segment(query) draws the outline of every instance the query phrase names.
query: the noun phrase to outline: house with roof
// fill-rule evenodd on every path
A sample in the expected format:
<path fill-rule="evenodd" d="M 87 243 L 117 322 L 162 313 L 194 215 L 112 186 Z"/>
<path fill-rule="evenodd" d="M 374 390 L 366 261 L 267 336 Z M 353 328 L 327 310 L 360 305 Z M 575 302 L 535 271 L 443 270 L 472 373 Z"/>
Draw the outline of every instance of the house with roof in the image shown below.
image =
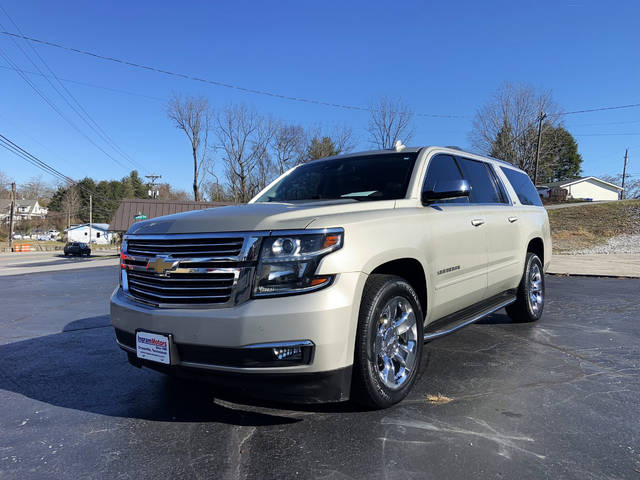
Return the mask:
<path fill-rule="evenodd" d="M 74 225 L 66 229 L 67 239 L 68 242 L 77 242 L 99 244 L 111 244 L 113 237 L 113 232 L 109 231 L 109 224 L 103 223 L 95 223 L 87 224 Z"/>
<path fill-rule="evenodd" d="M 566 191 L 566 199 L 581 199 L 593 201 L 605 201 L 618 200 L 623 189 L 621 187 L 593 176 L 575 179 L 555 182 L 537 185 L 536 187 L 541 196 L 547 198 L 551 196 L 559 196 L 554 194 L 559 190 Z"/>
<path fill-rule="evenodd" d="M 45 218 L 48 212 L 48 209 L 40 205 L 37 199 L 17 199 L 14 214 L 14 221 L 41 219 Z M 7 223 L 10 221 L 11 204 L 11 199 L 0 199 L 0 222 Z"/>

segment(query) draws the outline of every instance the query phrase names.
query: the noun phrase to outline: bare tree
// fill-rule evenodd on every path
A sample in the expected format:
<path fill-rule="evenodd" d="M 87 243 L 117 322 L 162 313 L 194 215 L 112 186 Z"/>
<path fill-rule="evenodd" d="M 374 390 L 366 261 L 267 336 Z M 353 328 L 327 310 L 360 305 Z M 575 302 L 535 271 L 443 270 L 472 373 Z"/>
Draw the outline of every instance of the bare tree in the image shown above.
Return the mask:
<path fill-rule="evenodd" d="M 393 99 L 383 96 L 375 103 L 370 106 L 370 117 L 367 129 L 371 143 L 380 149 L 388 149 L 393 148 L 398 140 L 408 143 L 413 136 L 412 124 L 414 113 L 405 102 L 399 99 Z"/>
<path fill-rule="evenodd" d="M 17 190 L 21 198 L 29 199 L 44 200 L 50 199 L 54 192 L 53 186 L 43 180 L 42 176 L 36 176 L 30 178 L 27 182 L 20 184 Z"/>
<path fill-rule="evenodd" d="M 187 191 L 181 190 L 177 190 L 172 187 L 169 183 L 161 183 L 157 185 L 158 194 L 158 198 L 165 200 L 189 200 L 189 195 Z"/>
<path fill-rule="evenodd" d="M 234 199 L 229 187 L 224 184 L 220 183 L 216 175 L 212 180 L 208 180 L 203 184 L 203 189 L 209 202 L 218 202 L 233 203 Z"/>
<path fill-rule="evenodd" d="M 268 148 L 273 132 L 273 123 L 260 116 L 255 110 L 248 108 L 244 105 L 230 105 L 216 117 L 216 128 L 219 146 L 222 150 L 228 184 L 234 201 L 238 203 L 247 202 L 256 193 L 265 186 L 267 181 L 273 176 L 270 172 L 272 165 L 268 152 Z"/>
<path fill-rule="evenodd" d="M 352 128 L 346 125 L 335 125 L 331 131 L 331 137 L 333 141 L 336 148 L 337 154 L 342 154 L 347 153 L 354 148 L 354 143 L 353 132 Z"/>
<path fill-rule="evenodd" d="M 545 126 L 554 126 L 558 124 L 560 110 L 553 100 L 550 92 L 546 91 L 539 93 L 531 85 L 504 83 L 488 102 L 478 110 L 473 122 L 473 129 L 470 135 L 470 140 L 473 147 L 481 153 L 490 154 L 511 162 L 528 172 L 532 172 L 536 148 L 538 119 L 542 111 L 546 114 Z"/>
<path fill-rule="evenodd" d="M 207 99 L 203 97 L 188 97 L 183 100 L 179 95 L 174 95 L 169 102 L 167 110 L 168 117 L 175 122 L 176 127 L 184 131 L 188 138 L 191 145 L 193 164 L 193 185 L 194 201 L 201 201 L 200 188 L 204 179 L 204 167 L 207 160 L 208 150 L 208 138 L 210 130 L 212 117 L 212 112 Z"/>
<path fill-rule="evenodd" d="M 69 185 L 64 194 L 62 198 L 62 202 L 63 212 L 66 218 L 67 227 L 69 227 L 75 220 L 81 205 L 81 199 L 74 185 Z"/>
<path fill-rule="evenodd" d="M 305 150 L 306 138 L 306 134 L 303 128 L 298 125 L 290 125 L 278 123 L 275 128 L 274 134 L 271 140 L 271 147 L 274 153 L 275 158 L 274 160 L 279 173 L 282 174 L 297 164 L 301 163 Z"/>
<path fill-rule="evenodd" d="M 7 199 L 11 198 L 11 185 L 12 181 L 4 172 L 0 171 L 0 199 Z"/>
<path fill-rule="evenodd" d="M 635 176 L 626 174 L 625 185 L 625 190 L 622 198 L 630 199 L 634 199 L 640 197 L 640 178 L 629 178 Z M 622 174 L 618 174 L 616 175 L 603 175 L 599 176 L 599 178 L 615 185 L 622 186 Z"/>

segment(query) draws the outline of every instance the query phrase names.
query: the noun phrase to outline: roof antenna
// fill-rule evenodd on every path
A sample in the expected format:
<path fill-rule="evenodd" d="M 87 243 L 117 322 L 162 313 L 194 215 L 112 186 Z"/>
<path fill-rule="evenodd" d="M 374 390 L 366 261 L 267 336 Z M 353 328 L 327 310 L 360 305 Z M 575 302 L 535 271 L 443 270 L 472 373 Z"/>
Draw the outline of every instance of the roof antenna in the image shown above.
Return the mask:
<path fill-rule="evenodd" d="M 396 152 L 400 152 L 404 150 L 406 147 L 402 142 L 401 140 L 397 140 L 395 144 L 395 148 Z"/>

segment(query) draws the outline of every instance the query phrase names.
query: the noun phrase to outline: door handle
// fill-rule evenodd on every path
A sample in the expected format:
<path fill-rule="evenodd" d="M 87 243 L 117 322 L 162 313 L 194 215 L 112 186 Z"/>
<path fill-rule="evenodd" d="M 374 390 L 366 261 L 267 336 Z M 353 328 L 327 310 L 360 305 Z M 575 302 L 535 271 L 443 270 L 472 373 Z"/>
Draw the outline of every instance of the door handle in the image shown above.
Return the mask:
<path fill-rule="evenodd" d="M 484 219 L 474 219 L 472 220 L 471 221 L 472 225 L 476 227 L 483 225 L 485 223 Z"/>
<path fill-rule="evenodd" d="M 512 216 L 507 218 L 510 223 L 513 223 L 517 221 L 518 219 L 518 217 Z"/>

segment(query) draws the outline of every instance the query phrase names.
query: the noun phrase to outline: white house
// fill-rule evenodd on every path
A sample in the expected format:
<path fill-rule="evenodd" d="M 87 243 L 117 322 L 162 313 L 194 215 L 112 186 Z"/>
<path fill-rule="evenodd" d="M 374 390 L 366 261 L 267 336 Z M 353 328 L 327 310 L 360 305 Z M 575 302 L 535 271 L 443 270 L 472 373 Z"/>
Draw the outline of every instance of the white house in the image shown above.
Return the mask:
<path fill-rule="evenodd" d="M 101 244 L 107 244 L 111 243 L 113 232 L 108 231 L 109 225 L 105 223 L 91 223 L 91 240 L 89 240 L 89 224 L 74 225 L 65 230 L 67 236 L 68 242 L 77 242 Z"/>
<path fill-rule="evenodd" d="M 618 200 L 623 189 L 616 185 L 605 181 L 596 177 L 590 176 L 572 180 L 562 181 L 539 185 L 537 189 L 542 196 L 548 196 L 548 192 L 555 187 L 563 189 L 567 191 L 567 198 L 576 199 L 589 199 L 595 201 Z"/>
<path fill-rule="evenodd" d="M 37 200 L 33 199 L 17 199 L 14 211 L 14 221 L 37 219 L 45 218 L 48 212 L 47 208 L 41 206 Z M 9 222 L 11 207 L 11 199 L 0 199 L 0 221 Z"/>

